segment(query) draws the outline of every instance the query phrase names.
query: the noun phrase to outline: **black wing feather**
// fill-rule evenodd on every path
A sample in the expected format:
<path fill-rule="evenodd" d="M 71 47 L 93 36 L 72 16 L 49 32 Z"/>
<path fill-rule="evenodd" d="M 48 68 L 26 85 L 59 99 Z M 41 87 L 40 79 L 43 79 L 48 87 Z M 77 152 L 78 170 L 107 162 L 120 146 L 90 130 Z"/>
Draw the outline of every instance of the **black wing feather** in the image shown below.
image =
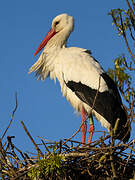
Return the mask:
<path fill-rule="evenodd" d="M 84 102 L 94 109 L 94 110 L 102 116 L 114 127 L 117 118 L 121 116 L 121 113 L 125 113 L 122 107 L 122 103 L 121 98 L 118 91 L 117 87 L 112 79 L 105 73 L 104 73 L 100 76 L 102 76 L 106 83 L 108 87 L 108 91 L 100 92 L 97 93 L 97 90 L 93 89 L 90 87 L 80 82 L 69 81 L 66 83 L 67 87 L 71 89 L 76 95 L 78 97 Z M 94 101 L 96 95 L 95 104 Z M 94 104 L 94 106 L 93 107 L 93 102 Z"/>
<path fill-rule="evenodd" d="M 98 92 L 98 94 L 97 95 L 97 90 L 93 89 L 90 87 L 80 82 L 68 81 L 67 83 L 65 82 L 68 88 L 69 88 L 75 93 L 78 98 L 91 107 L 93 107 L 94 110 L 102 116 L 111 124 L 112 128 L 114 127 L 115 123 L 118 118 L 120 119 L 118 128 L 117 129 L 117 137 L 118 139 L 122 139 L 124 142 L 128 141 L 128 140 L 130 136 L 130 123 L 128 119 L 127 120 L 127 115 L 125 110 L 122 104 L 122 101 L 116 85 L 112 79 L 105 73 L 104 73 L 100 75 L 104 80 L 106 83 L 108 87 L 108 90 L 103 92 Z M 94 102 L 95 96 L 96 96 L 95 104 Z M 93 102 L 94 103 L 94 107 L 93 104 Z"/>
<path fill-rule="evenodd" d="M 78 97 L 84 102 L 94 109 L 97 112 L 101 115 L 112 125 L 113 125 L 114 115 L 116 105 L 118 106 L 119 103 L 115 99 L 109 91 L 101 92 L 97 92 L 97 90 L 91 88 L 85 85 L 80 82 L 79 83 L 71 81 L 68 81 L 68 83 L 66 83 L 67 87 L 71 89 L 76 95 Z M 95 104 L 94 102 L 95 96 L 96 97 Z"/>

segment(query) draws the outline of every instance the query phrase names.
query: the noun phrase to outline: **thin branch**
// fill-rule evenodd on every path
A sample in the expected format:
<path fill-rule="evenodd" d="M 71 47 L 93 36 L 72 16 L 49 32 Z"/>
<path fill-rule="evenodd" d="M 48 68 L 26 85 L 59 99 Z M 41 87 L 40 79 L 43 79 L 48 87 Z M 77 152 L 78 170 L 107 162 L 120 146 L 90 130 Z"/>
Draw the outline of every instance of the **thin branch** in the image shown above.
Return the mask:
<path fill-rule="evenodd" d="M 48 153 L 52 153 L 51 152 L 44 141 L 41 139 L 42 142 L 48 152 Z"/>
<path fill-rule="evenodd" d="M 130 67 L 127 63 L 125 56 L 123 54 L 123 62 L 122 62 L 125 67 L 129 70 L 131 71 L 135 71 L 135 68 L 131 67 L 131 64 Z"/>
<path fill-rule="evenodd" d="M 124 28 L 122 17 L 121 13 L 120 12 L 120 17 L 122 28 L 122 30 L 123 34 L 122 32 L 126 45 L 128 50 L 130 54 L 134 59 L 132 60 L 135 62 L 134 58 L 135 60 L 135 56 L 132 52 L 129 46 L 126 35 Z"/>
<path fill-rule="evenodd" d="M 27 129 L 22 120 L 21 123 L 26 133 L 32 142 L 35 147 L 35 148 L 39 154 L 43 157 L 44 157 L 44 156 L 40 149 L 39 148 L 30 134 Z"/>
<path fill-rule="evenodd" d="M 69 139 L 65 140 L 65 143 L 64 141 L 63 145 L 73 138 L 78 132 L 80 132 L 82 125 L 81 123 L 81 126 L 79 128 Z"/>
<path fill-rule="evenodd" d="M 17 93 L 15 93 L 16 103 L 15 107 L 12 114 L 11 119 L 8 126 L 5 131 L 2 137 L 1 138 L 1 142 L 4 137 L 11 124 L 13 120 L 13 118 L 18 106 L 17 95 Z"/>
<path fill-rule="evenodd" d="M 135 41 L 134 35 L 133 35 L 131 27 L 129 26 L 130 35 L 133 40 Z"/>
<path fill-rule="evenodd" d="M 132 15 L 135 21 L 135 16 L 134 11 L 133 11 L 131 6 L 128 0 L 126 0 L 126 1 L 128 5 Z M 133 1 L 132 2 L 134 5 Z"/>
<path fill-rule="evenodd" d="M 6 163 L 6 152 L 3 147 L 2 144 L 1 139 L 0 141 L 0 152 L 1 158 L 3 158 Z"/>
<path fill-rule="evenodd" d="M 113 159 L 113 155 L 111 153 L 110 155 L 111 167 L 112 168 L 113 178 L 117 178 L 116 171 L 114 167 Z"/>
<path fill-rule="evenodd" d="M 88 152 L 81 153 L 77 152 L 72 152 L 74 153 L 62 154 L 62 157 L 64 155 L 66 157 L 84 157 L 82 156 L 86 157 L 90 157 L 89 156 Z"/>
<path fill-rule="evenodd" d="M 135 2 L 132 1 L 134 0 L 131 0 L 134 10 L 135 12 Z"/>

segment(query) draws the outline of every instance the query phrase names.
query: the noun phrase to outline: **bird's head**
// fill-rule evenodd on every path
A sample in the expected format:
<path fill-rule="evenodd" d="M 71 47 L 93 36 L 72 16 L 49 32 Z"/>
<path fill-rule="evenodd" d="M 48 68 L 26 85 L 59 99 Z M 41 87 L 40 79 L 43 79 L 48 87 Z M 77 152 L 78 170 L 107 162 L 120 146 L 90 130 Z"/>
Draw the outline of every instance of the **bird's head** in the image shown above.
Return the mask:
<path fill-rule="evenodd" d="M 64 29 L 68 29 L 70 31 L 74 30 L 73 29 L 74 22 L 73 17 L 68 15 L 69 14 L 62 14 L 57 16 L 53 19 L 52 24 L 52 29 L 57 33 L 63 30 Z"/>
<path fill-rule="evenodd" d="M 52 37 L 61 32 L 62 33 L 63 31 L 63 37 L 65 34 L 65 38 L 68 38 L 69 34 L 73 31 L 74 25 L 74 21 L 73 17 L 68 15 L 69 14 L 62 14 L 57 16 L 53 19 L 51 28 L 50 30 L 39 46 L 34 55 L 34 56 L 39 53 L 42 49 L 43 48 L 44 48 L 47 43 Z"/>

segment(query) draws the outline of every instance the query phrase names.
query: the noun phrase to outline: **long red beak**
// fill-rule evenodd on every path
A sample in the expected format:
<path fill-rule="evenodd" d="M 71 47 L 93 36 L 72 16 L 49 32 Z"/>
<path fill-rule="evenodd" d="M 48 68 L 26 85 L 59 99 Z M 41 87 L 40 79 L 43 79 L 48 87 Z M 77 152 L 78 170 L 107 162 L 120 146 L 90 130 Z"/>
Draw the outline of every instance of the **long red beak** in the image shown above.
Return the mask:
<path fill-rule="evenodd" d="M 40 52 L 45 46 L 50 39 L 57 33 L 51 28 L 47 35 L 46 36 L 43 40 L 34 54 L 34 56 Z"/>

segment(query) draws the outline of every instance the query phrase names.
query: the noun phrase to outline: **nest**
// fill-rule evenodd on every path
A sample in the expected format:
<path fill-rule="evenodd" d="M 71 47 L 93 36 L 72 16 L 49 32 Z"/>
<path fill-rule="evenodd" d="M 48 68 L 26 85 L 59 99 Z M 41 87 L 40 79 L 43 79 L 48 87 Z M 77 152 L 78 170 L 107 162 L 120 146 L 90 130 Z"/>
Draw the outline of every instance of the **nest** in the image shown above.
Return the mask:
<path fill-rule="evenodd" d="M 52 180 L 59 179 L 69 180 L 90 179 L 108 179 L 131 179 L 135 178 L 134 174 L 135 170 L 135 150 L 134 145 L 135 139 L 127 144 L 123 144 L 122 142 L 115 143 L 115 141 L 108 135 L 104 137 L 104 135 L 100 137 L 100 139 L 91 143 L 90 145 L 75 141 L 68 139 L 61 140 L 60 142 L 49 142 L 42 138 L 40 138 L 41 142 L 40 145 L 36 144 L 23 122 L 21 122 L 23 126 L 25 131 L 32 142 L 34 146 L 37 153 L 33 155 L 33 153 L 24 153 L 19 149 L 12 143 L 13 136 L 7 136 L 7 142 L 3 146 L 1 140 L 0 145 L 0 175 L 3 180 L 9 179 L 13 180 L 17 179 L 21 180 L 40 179 Z M 43 150 L 41 152 L 41 146 Z"/>
<path fill-rule="evenodd" d="M 21 150 L 13 143 L 12 139 L 16 137 L 12 136 L 8 136 L 6 142 L 3 142 L 4 137 L 11 124 L 13 120 L 14 114 L 17 108 L 17 97 L 16 100 L 16 106 L 12 114 L 10 122 L 3 135 L 0 139 L 0 175 L 1 179 L 6 180 L 43 180 L 83 180 L 91 179 L 96 180 L 100 180 L 119 179 L 117 180 L 135 179 L 135 139 L 125 145 L 120 141 L 115 141 L 113 137 L 113 133 L 110 135 L 105 135 L 105 133 L 97 140 L 89 144 L 83 144 L 80 142 L 72 140 L 75 135 L 80 131 L 81 126 L 75 134 L 68 139 L 61 140 L 58 142 L 48 142 L 46 139 L 40 138 L 40 144 L 37 144 L 26 127 L 22 120 L 21 123 L 28 137 L 31 141 L 35 148 L 36 153 L 35 154 L 29 150 L 31 153 L 22 152 L 25 150 Z"/>

